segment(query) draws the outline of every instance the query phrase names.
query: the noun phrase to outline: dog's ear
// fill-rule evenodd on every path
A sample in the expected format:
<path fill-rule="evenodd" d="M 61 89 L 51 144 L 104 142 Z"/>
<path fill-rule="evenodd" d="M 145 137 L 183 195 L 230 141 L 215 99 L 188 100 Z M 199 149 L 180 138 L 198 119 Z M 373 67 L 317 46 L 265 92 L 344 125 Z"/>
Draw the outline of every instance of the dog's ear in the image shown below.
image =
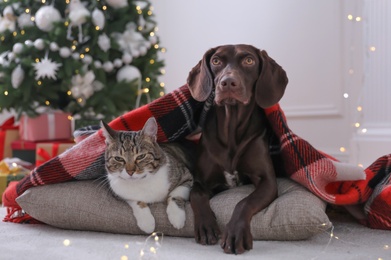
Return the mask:
<path fill-rule="evenodd" d="M 255 92 L 255 99 L 257 103 L 260 107 L 265 108 L 270 107 L 279 102 L 283 95 L 286 87 L 288 83 L 288 79 L 286 73 L 283 68 L 272 59 L 268 55 L 266 51 L 259 51 L 258 52 L 262 66 L 259 77 L 256 83 Z"/>
<path fill-rule="evenodd" d="M 207 51 L 197 65 L 190 71 L 187 79 L 187 83 L 192 96 L 195 100 L 200 101 L 204 101 L 208 98 L 211 93 L 213 89 L 213 79 L 212 74 L 210 70 L 209 63 L 211 57 L 216 50 L 216 47 Z"/>

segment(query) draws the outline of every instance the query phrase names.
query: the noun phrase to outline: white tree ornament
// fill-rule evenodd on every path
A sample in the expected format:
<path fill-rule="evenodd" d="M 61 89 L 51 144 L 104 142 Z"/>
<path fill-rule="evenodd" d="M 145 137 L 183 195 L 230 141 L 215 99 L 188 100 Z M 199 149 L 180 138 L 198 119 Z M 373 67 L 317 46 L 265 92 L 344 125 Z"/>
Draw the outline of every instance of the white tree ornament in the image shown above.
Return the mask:
<path fill-rule="evenodd" d="M 132 62 L 133 58 L 129 53 L 125 52 L 122 57 L 122 61 L 126 64 L 130 64 Z"/>
<path fill-rule="evenodd" d="M 102 66 L 104 70 L 104 71 L 109 72 L 113 71 L 114 67 L 114 65 L 111 61 L 107 61 L 105 62 L 104 62 L 103 66 Z"/>
<path fill-rule="evenodd" d="M 13 88 L 17 89 L 23 81 L 25 76 L 25 73 L 20 64 L 13 70 L 11 77 L 11 83 Z"/>
<path fill-rule="evenodd" d="M 136 25 L 133 23 L 128 23 L 126 26 L 126 30 L 122 33 L 113 33 L 112 35 L 119 45 L 122 51 L 130 53 L 133 57 L 137 57 L 139 56 L 141 52 L 146 53 L 146 51 L 150 46 L 150 42 L 145 39 L 142 34 L 136 31 Z"/>
<path fill-rule="evenodd" d="M 98 59 L 97 61 L 93 61 L 95 62 L 93 63 L 95 67 L 95 68 L 99 69 L 102 68 L 102 64 Z"/>
<path fill-rule="evenodd" d="M 116 9 L 128 6 L 128 4 L 127 0 L 106 0 L 107 4 L 111 7 L 115 9 Z"/>
<path fill-rule="evenodd" d="M 39 38 L 35 40 L 34 43 L 34 47 L 39 50 L 43 50 L 45 48 L 45 44 L 43 39 Z"/>
<path fill-rule="evenodd" d="M 105 24 L 105 18 L 104 13 L 100 10 L 99 9 L 95 8 L 92 13 L 92 20 L 95 26 L 97 26 L 102 30 L 104 28 Z"/>
<path fill-rule="evenodd" d="M 122 67 L 123 63 L 123 61 L 122 60 L 117 58 L 118 59 L 115 59 L 113 63 L 116 68 L 118 68 Z"/>
<path fill-rule="evenodd" d="M 102 51 L 106 52 L 111 48 L 111 44 L 110 39 L 104 32 L 103 34 L 99 35 L 98 40 L 98 45 Z"/>
<path fill-rule="evenodd" d="M 57 43 L 56 42 L 52 42 L 49 44 L 50 50 L 54 52 L 59 50 L 59 47 Z"/>
<path fill-rule="evenodd" d="M 16 54 L 20 54 L 22 52 L 23 48 L 23 44 L 21 43 L 15 43 L 12 49 L 12 51 Z"/>
<path fill-rule="evenodd" d="M 83 76 L 79 74 L 78 74 L 72 77 L 71 81 L 72 85 L 71 92 L 73 97 L 76 98 L 82 98 L 81 106 L 85 104 L 85 100 L 92 96 L 95 92 L 100 90 L 104 87 L 102 83 L 98 81 L 95 81 L 95 75 L 93 71 L 89 71 Z"/>
<path fill-rule="evenodd" d="M 141 8 L 141 9 L 145 9 L 147 7 L 148 3 L 144 1 L 135 1 L 135 4 Z"/>
<path fill-rule="evenodd" d="M 31 15 L 26 13 L 22 13 L 17 19 L 18 22 L 18 26 L 23 29 L 24 28 L 34 26 L 34 22 L 31 19 Z"/>
<path fill-rule="evenodd" d="M 35 22 L 38 28 L 43 31 L 48 32 L 52 30 L 54 26 L 53 23 L 56 22 L 60 21 L 62 18 L 60 13 L 57 9 L 52 6 L 44 6 L 40 8 L 39 8 L 35 15 Z"/>
<path fill-rule="evenodd" d="M 136 79 L 140 79 L 141 78 L 141 74 L 138 68 L 134 66 L 128 65 L 125 66 L 118 70 L 117 75 L 117 81 L 119 82 L 123 81 L 128 82 L 130 82 Z"/>
<path fill-rule="evenodd" d="M 23 43 L 27 46 L 30 47 L 34 45 L 34 42 L 31 40 L 27 40 Z"/>
<path fill-rule="evenodd" d="M 74 60 L 79 60 L 80 56 L 81 55 L 77 52 L 73 52 L 75 53 L 71 53 L 73 54 L 71 55 Z"/>
<path fill-rule="evenodd" d="M 9 51 L 6 51 L 0 54 L 0 65 L 2 65 L 4 67 L 8 67 L 10 63 L 10 60 L 9 62 L 7 55 L 8 57 Z"/>
<path fill-rule="evenodd" d="M 9 5 L 5 7 L 3 11 L 3 16 L 6 17 L 11 20 L 15 18 L 13 10 L 11 5 Z"/>
<path fill-rule="evenodd" d="M 1 14 L 0 16 L 0 33 L 2 33 L 6 31 L 6 30 L 13 31 L 15 30 L 15 22 L 9 20 L 5 18 L 1 17 Z"/>
<path fill-rule="evenodd" d="M 13 61 L 15 58 L 15 54 L 12 52 L 8 52 L 7 57 L 9 61 Z"/>
<path fill-rule="evenodd" d="M 41 61 L 34 64 L 33 65 L 36 72 L 35 80 L 37 80 L 41 78 L 46 78 L 44 77 L 50 78 L 55 80 L 57 79 L 56 75 L 57 71 L 62 65 L 63 64 L 56 63 L 46 57 L 41 60 Z"/>
<path fill-rule="evenodd" d="M 86 64 L 91 64 L 93 60 L 92 56 L 87 54 L 86 54 L 83 59 L 83 63 Z"/>
<path fill-rule="evenodd" d="M 87 8 L 79 1 L 81 0 L 71 0 L 70 4 L 69 5 L 69 18 L 71 22 L 69 26 L 68 25 L 67 39 L 70 40 L 74 40 L 71 36 L 71 31 L 72 27 L 78 27 L 79 32 L 78 35 L 78 39 L 79 43 L 87 42 L 86 41 L 90 38 L 88 37 L 84 37 L 83 35 L 82 28 L 82 24 L 84 24 L 87 20 L 87 18 L 91 15 Z"/>
<path fill-rule="evenodd" d="M 60 56 L 63 58 L 67 58 L 72 54 L 71 50 L 67 47 L 61 47 L 59 51 Z"/>

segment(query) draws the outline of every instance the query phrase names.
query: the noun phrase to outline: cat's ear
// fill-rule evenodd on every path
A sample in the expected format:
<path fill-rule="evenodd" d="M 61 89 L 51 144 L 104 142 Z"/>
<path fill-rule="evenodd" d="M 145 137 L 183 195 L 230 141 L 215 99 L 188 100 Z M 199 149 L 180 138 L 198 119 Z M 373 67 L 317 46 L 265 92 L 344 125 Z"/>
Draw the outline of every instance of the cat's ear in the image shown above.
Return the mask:
<path fill-rule="evenodd" d="M 101 126 L 103 133 L 104 137 L 105 135 L 106 141 L 107 141 L 111 140 L 115 138 L 117 134 L 115 130 L 114 130 L 107 124 L 102 120 L 101 121 Z"/>
<path fill-rule="evenodd" d="M 150 117 L 145 124 L 142 130 L 143 134 L 150 137 L 154 138 L 154 140 L 156 140 L 158 128 L 157 123 L 154 117 Z"/>

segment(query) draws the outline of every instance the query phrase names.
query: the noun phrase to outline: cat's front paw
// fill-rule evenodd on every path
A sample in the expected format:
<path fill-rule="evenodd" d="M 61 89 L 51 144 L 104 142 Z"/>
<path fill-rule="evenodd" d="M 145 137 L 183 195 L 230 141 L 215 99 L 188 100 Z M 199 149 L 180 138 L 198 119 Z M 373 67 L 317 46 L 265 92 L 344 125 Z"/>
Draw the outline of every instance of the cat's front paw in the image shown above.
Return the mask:
<path fill-rule="evenodd" d="M 146 203 L 133 201 L 127 201 L 127 202 L 131 207 L 133 209 L 133 213 L 139 228 L 146 233 L 150 234 L 150 233 L 154 232 L 155 228 L 155 220 L 150 210 L 150 209 Z"/>
<path fill-rule="evenodd" d="M 141 218 L 137 218 L 137 224 L 140 229 L 146 233 L 150 234 L 150 233 L 154 232 L 155 228 L 155 220 L 152 214 L 144 214 L 146 215 L 139 217 Z"/>
<path fill-rule="evenodd" d="M 185 210 L 182 208 L 178 207 L 178 206 L 175 202 L 171 201 L 168 204 L 166 212 L 167 212 L 168 218 L 170 222 L 176 229 L 180 229 L 184 227 L 186 218 Z"/>

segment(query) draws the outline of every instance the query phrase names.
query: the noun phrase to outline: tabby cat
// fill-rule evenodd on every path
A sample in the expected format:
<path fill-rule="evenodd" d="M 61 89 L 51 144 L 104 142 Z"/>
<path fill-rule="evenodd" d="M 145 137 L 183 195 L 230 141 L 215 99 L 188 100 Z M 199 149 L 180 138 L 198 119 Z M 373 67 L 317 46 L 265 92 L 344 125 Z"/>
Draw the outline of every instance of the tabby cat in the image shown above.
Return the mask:
<path fill-rule="evenodd" d="M 147 121 L 141 131 L 115 131 L 102 121 L 101 124 L 106 143 L 105 156 L 105 166 L 109 185 L 112 191 L 119 197 L 127 202 L 132 209 L 137 222 L 138 227 L 144 232 L 149 233 L 153 232 L 155 228 L 155 220 L 147 203 L 153 203 L 167 201 L 167 207 L 166 211 L 170 222 L 175 228 L 179 229 L 183 227 L 185 223 L 185 204 L 188 200 L 191 187 L 193 183 L 193 178 L 187 166 L 191 167 L 190 160 L 182 148 L 179 144 L 169 144 L 165 145 L 157 143 L 157 124 L 155 118 L 151 117 Z"/>

